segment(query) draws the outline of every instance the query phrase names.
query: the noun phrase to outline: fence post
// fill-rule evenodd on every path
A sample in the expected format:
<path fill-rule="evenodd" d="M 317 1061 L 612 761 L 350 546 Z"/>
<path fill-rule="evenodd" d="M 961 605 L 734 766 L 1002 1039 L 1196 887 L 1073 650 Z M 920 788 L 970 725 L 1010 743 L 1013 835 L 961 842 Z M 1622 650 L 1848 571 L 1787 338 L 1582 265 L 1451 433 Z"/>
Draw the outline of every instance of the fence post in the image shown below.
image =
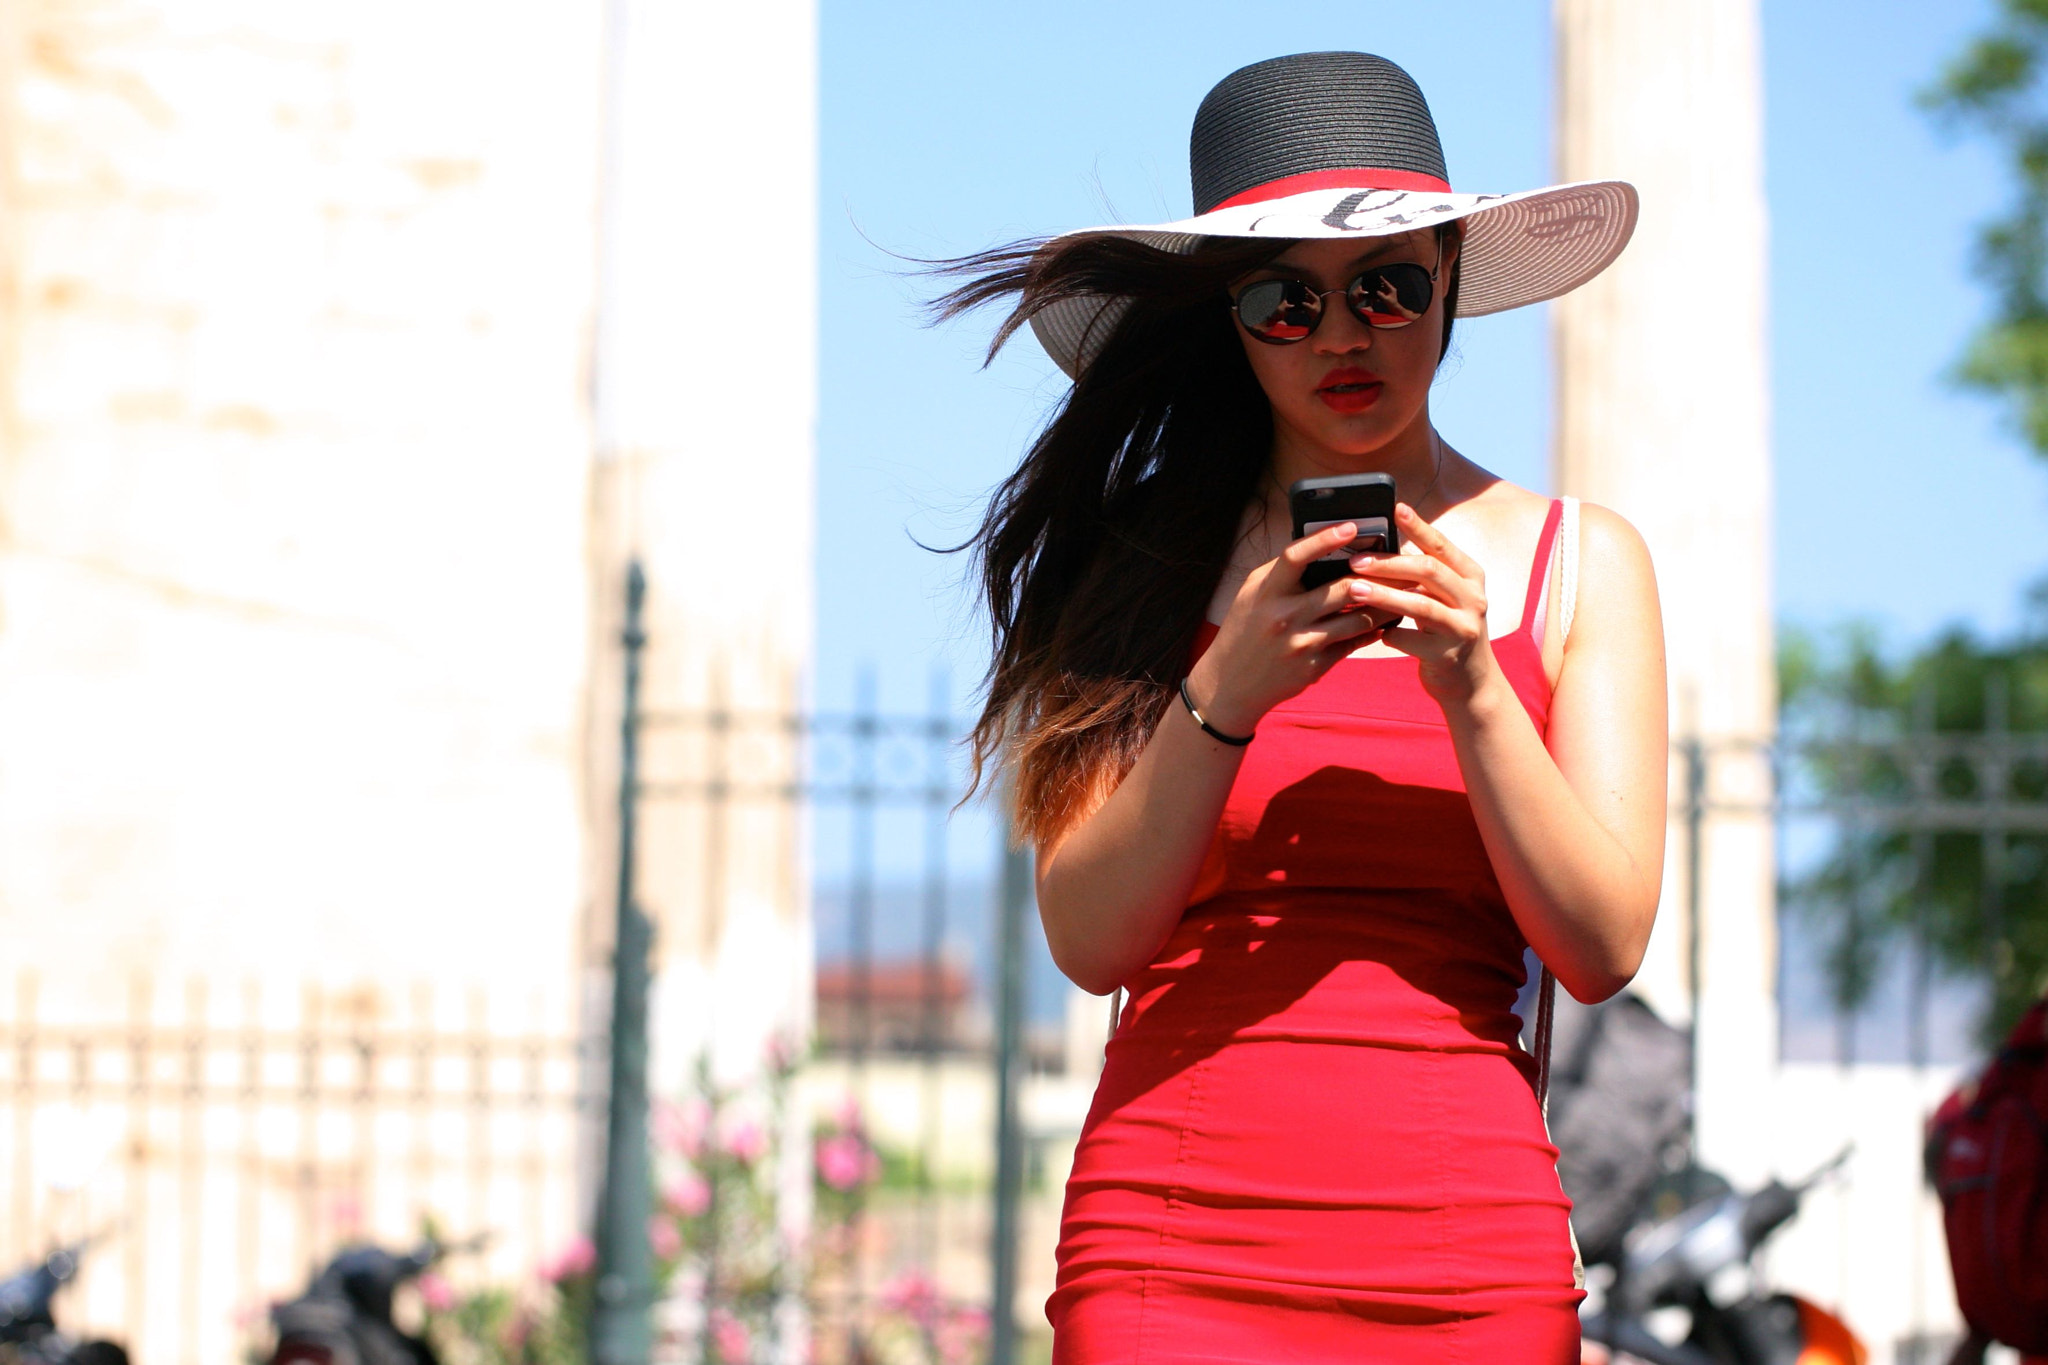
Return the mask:
<path fill-rule="evenodd" d="M 648 1234 L 652 1195 L 648 1125 L 647 1018 L 652 928 L 635 903 L 633 879 L 638 785 L 639 697 L 645 577 L 636 560 L 627 569 L 620 777 L 618 860 L 606 1159 L 597 1229 L 596 1301 L 590 1328 L 590 1359 L 597 1365 L 646 1365 L 652 1353 L 653 1264 Z"/>
<path fill-rule="evenodd" d="M 1687 1056 L 1687 1136 L 1688 1171 L 1697 1164 L 1700 1023 L 1703 989 L 1702 955 L 1703 871 L 1703 839 L 1707 784 L 1707 756 L 1703 740 L 1696 733 L 1680 741 L 1685 769 L 1686 810 L 1685 895 L 1686 902 L 1688 1022 L 1686 1032 Z"/>
<path fill-rule="evenodd" d="M 998 913 L 995 1075 L 996 1087 L 996 1184 L 992 1246 L 991 1365 L 1016 1365 L 1019 1332 L 1014 1313 L 1019 1255 L 1019 1209 L 1023 1183 L 1024 1147 L 1019 1100 L 1023 1067 L 1022 1033 L 1026 971 L 1024 920 L 1033 885 L 1030 848 L 1020 847 L 1006 821 Z"/>

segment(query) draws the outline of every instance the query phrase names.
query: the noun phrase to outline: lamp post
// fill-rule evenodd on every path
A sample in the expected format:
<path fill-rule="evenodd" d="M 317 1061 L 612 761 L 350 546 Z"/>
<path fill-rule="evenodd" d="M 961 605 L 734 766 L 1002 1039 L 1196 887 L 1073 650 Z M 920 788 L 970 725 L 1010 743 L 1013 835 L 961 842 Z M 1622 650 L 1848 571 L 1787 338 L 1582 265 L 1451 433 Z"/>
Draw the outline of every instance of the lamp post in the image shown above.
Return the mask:
<path fill-rule="evenodd" d="M 647 1232 L 652 1204 L 647 1067 L 651 924 L 635 903 L 633 878 L 638 787 L 639 699 L 646 577 L 636 560 L 627 570 L 619 807 L 619 839 L 610 1041 L 610 1078 L 604 1175 L 597 1221 L 596 1299 L 590 1327 L 589 1356 L 594 1365 L 647 1365 L 652 1351 L 653 1259 Z"/>
<path fill-rule="evenodd" d="M 1025 1163 L 1020 1096 L 1024 1067 L 1022 1040 L 1026 977 L 1025 922 L 1033 883 L 1030 853 L 1006 837 L 1004 847 L 998 920 L 995 1079 L 996 1083 L 996 1189 L 992 1244 L 991 1365 L 1016 1365 L 1019 1333 L 1014 1314 L 1019 1258 L 1019 1215 Z"/>

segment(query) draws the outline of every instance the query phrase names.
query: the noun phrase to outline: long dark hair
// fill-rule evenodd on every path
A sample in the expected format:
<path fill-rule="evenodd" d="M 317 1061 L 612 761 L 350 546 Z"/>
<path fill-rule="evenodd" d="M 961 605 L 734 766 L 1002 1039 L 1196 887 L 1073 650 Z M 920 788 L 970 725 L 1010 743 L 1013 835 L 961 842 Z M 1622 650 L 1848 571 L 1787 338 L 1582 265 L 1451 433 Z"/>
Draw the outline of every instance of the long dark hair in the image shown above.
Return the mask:
<path fill-rule="evenodd" d="M 1121 314 L 1016 469 L 995 491 L 977 533 L 968 541 L 994 641 L 981 712 L 968 742 L 976 789 L 994 766 L 1011 769 L 1014 830 L 1033 843 L 1050 839 L 1119 784 L 1148 741 L 1186 668 L 1193 640 L 1262 477 L 1272 440 L 1270 407 L 1234 333 L 1226 292 L 1230 282 L 1279 255 L 1291 241 L 1210 238 L 1185 255 L 1102 233 L 1059 243 L 1024 242 L 941 264 L 938 272 L 968 279 L 933 304 L 937 317 L 951 318 L 994 301 L 1016 300 L 990 346 L 990 357 L 1036 313 L 1058 300 L 1094 294 L 1123 299 Z M 1446 290 L 1444 347 L 1447 351 L 1458 279 L 1454 260 Z"/>

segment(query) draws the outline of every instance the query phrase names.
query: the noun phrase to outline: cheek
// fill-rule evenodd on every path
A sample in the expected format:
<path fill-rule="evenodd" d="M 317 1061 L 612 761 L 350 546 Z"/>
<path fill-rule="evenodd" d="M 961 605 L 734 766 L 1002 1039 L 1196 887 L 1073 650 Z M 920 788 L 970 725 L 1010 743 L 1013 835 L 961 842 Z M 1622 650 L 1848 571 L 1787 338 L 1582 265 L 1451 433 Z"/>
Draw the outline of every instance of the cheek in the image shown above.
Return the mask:
<path fill-rule="evenodd" d="M 1433 382 L 1440 356 L 1441 330 L 1427 320 L 1389 335 L 1380 347 L 1380 368 L 1383 376 L 1406 386 L 1419 386 L 1425 389 Z"/>
<path fill-rule="evenodd" d="M 1253 341 L 1238 328 L 1238 335 L 1250 368 L 1269 401 L 1277 408 L 1295 407 L 1313 398 L 1313 390 L 1320 375 L 1330 367 L 1326 361 L 1319 365 L 1311 347 L 1305 343 L 1291 346 L 1275 346 Z"/>

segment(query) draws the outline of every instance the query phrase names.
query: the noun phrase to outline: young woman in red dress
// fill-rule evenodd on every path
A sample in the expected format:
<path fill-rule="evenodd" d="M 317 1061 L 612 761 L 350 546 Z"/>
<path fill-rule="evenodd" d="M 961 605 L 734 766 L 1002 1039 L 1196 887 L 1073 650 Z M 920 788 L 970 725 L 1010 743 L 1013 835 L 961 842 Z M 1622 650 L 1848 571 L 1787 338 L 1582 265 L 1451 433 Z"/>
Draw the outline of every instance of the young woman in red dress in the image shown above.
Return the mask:
<path fill-rule="evenodd" d="M 1067 1189 L 1051 1318 L 1058 1365 L 1157 1362 L 1410 1362 L 1551 1365 L 1578 1359 L 1574 1248 L 1515 1005 L 1530 947 L 1579 1000 L 1605 999 L 1637 971 L 1659 896 L 1666 789 L 1665 687 L 1658 599 L 1644 543 L 1620 516 L 1510 486 L 1441 439 L 1428 400 L 1453 318 L 1554 298 L 1606 267 L 1633 229 L 1635 192 L 1614 181 L 1491 197 L 1451 192 L 1427 103 L 1404 71 L 1376 56 L 1320 52 L 1256 63 L 1221 81 L 1198 111 L 1191 144 L 1196 217 L 1155 227 L 1097 229 L 972 257 L 946 311 L 1012 299 L 1007 335 L 1026 321 L 1076 383 L 991 507 L 975 544 L 996 647 L 975 757 L 1009 772 L 1019 826 L 1036 845 L 1038 905 L 1055 962 L 1085 990 L 1127 993 Z M 1296 479 L 1369 471 L 1396 479 L 1401 555 L 1351 558 L 1348 577 L 1304 591 L 1303 566 L 1354 542 L 1350 525 L 1293 540 L 1287 489 Z"/>

